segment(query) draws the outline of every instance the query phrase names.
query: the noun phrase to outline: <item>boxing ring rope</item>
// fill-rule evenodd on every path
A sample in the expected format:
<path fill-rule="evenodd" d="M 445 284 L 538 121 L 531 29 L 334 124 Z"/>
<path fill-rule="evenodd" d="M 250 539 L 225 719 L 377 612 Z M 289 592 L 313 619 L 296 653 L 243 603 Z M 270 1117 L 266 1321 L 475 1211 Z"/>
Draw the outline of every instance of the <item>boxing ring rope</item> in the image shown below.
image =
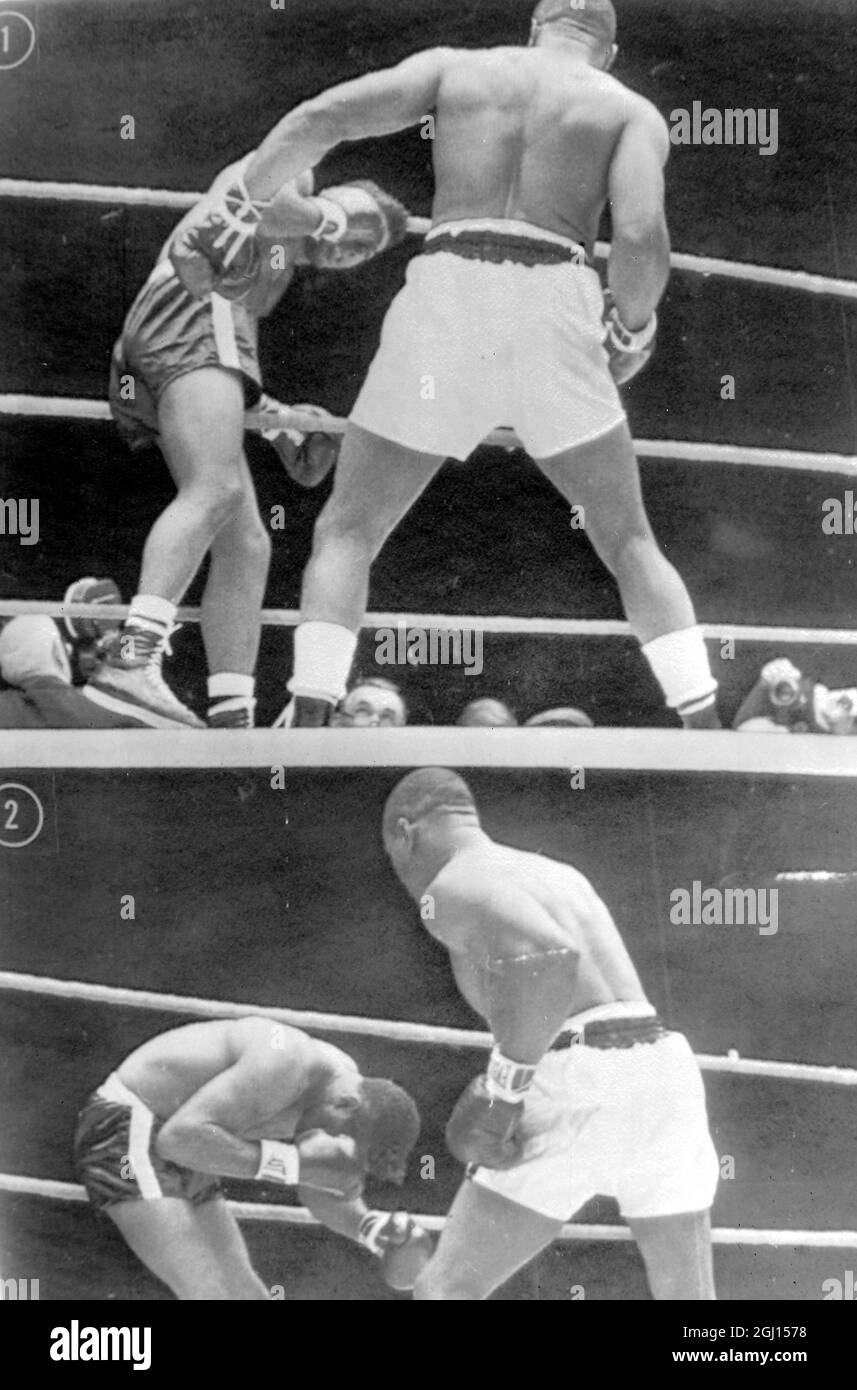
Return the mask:
<path fill-rule="evenodd" d="M 392 1020 L 386 1020 L 198 998 L 0 970 L 0 991 L 34 993 L 47 997 L 180 1014 L 204 1018 L 240 1018 L 257 1015 L 307 1031 L 376 1038 L 396 1042 L 489 1051 L 494 1039 L 488 1032 Z M 697 1061 L 703 1071 L 798 1082 L 808 1082 L 850 1087 L 857 1086 L 857 1069 L 793 1062 L 742 1058 L 733 1052 L 726 1056 L 697 1053 Z"/>
<path fill-rule="evenodd" d="M 410 726 L 402 728 L 356 728 L 217 730 L 175 729 L 17 730 L 0 732 L 0 769 L 57 770 L 197 769 L 212 772 L 260 769 L 270 776 L 270 769 L 369 768 L 379 772 L 427 765 L 502 770 L 545 769 L 568 776 L 568 770 L 752 776 L 791 780 L 798 777 L 857 778 L 857 739 L 793 733 L 784 739 L 771 734 L 671 729 L 478 727 Z"/>
<path fill-rule="evenodd" d="M 857 1231 L 839 1230 L 811 1231 L 746 1227 L 742 1228 L 715 1228 L 712 1232 L 712 1244 L 724 1246 L 750 1246 L 783 1248 L 857 1248 Z M 0 1173 L 0 1193 L 24 1196 L 35 1196 L 50 1200 L 71 1203 L 86 1203 L 88 1199 L 83 1186 L 53 1179 L 39 1179 L 17 1174 Z M 305 1208 L 263 1202 L 228 1201 L 227 1205 L 238 1220 L 268 1222 L 298 1227 L 321 1228 L 322 1224 Z M 632 1240 L 630 1230 L 620 1225 L 565 1223 L 559 1239 L 563 1241 L 628 1242 Z M 423 1214 L 413 1218 L 427 1230 L 438 1234 L 446 1225 L 446 1217 Z"/>
<path fill-rule="evenodd" d="M 159 189 L 9 178 L 1 178 L 0 197 L 119 204 L 125 206 L 164 207 L 186 212 L 202 197 L 202 193 Z M 713 275 L 845 299 L 857 299 L 857 282 L 805 272 L 674 252 L 671 257 L 672 268 L 704 276 Z M 429 218 L 409 217 L 408 230 L 412 235 L 425 235 L 431 225 Z M 609 243 L 597 242 L 595 248 L 596 257 L 605 258 L 609 253 Z"/>
<path fill-rule="evenodd" d="M 450 632 L 473 631 L 493 635 L 633 638 L 629 624 L 623 620 L 543 618 L 470 615 L 455 615 L 375 612 L 365 614 L 362 624 L 363 629 L 406 627 Z M 819 629 L 725 623 L 699 624 L 707 640 L 831 646 L 857 646 L 857 629 Z M 59 601 L 0 599 L 0 619 L 24 615 L 42 615 L 57 618 L 76 618 L 92 620 L 124 620 L 130 610 L 127 604 L 103 604 L 67 603 Z M 300 620 L 298 609 L 263 609 L 261 615 L 263 626 L 294 627 Z M 201 621 L 198 607 L 179 607 L 177 621 L 195 623 Z"/>
<path fill-rule="evenodd" d="M 731 445 L 692 441 L 639 439 L 634 441 L 637 456 L 644 458 L 700 463 L 763 467 L 838 474 L 857 478 L 857 456 L 818 452 Z M 107 421 L 111 419 L 108 402 L 93 399 L 66 397 L 45 397 L 20 394 L 0 394 L 0 415 L 42 418 Z M 247 428 L 253 430 L 277 428 L 288 428 L 310 432 L 322 430 L 332 434 L 342 434 L 347 420 L 323 412 L 323 419 L 289 406 L 283 406 L 276 416 L 266 411 L 263 422 L 256 411 L 247 412 Z M 508 428 L 499 428 L 492 431 L 483 442 L 483 446 L 502 448 L 511 451 L 522 447 L 514 431 Z"/>

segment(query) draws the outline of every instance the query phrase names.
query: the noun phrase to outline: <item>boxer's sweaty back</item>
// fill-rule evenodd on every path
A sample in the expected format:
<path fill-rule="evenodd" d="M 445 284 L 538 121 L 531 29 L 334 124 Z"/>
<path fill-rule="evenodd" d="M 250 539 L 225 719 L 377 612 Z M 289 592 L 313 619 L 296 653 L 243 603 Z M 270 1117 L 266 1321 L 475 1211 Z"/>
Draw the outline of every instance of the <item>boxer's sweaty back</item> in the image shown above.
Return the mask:
<path fill-rule="evenodd" d="M 614 150 L 629 115 L 642 100 L 615 79 L 577 59 L 550 50 L 510 48 L 450 53 L 440 82 L 433 149 L 436 187 L 433 213 L 435 222 L 479 218 L 500 218 L 526 221 L 585 243 L 594 240 L 607 193 L 608 172 Z"/>

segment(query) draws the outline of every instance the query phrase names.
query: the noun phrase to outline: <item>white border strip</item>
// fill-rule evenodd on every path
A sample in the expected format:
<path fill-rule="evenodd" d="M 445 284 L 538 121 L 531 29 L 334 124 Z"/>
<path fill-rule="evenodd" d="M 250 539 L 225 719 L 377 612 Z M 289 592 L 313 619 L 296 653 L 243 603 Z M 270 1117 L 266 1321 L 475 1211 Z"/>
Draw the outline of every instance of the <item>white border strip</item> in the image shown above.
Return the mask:
<path fill-rule="evenodd" d="M 857 1248 L 857 1231 L 768 1229 L 747 1227 L 743 1228 L 715 1228 L 712 1232 L 712 1244 L 724 1246 L 749 1246 L 783 1248 Z M 0 1192 L 74 1203 L 85 1203 L 88 1199 L 83 1186 L 58 1180 L 34 1178 L 16 1174 L 0 1174 Z M 227 1205 L 237 1219 L 244 1221 L 261 1221 L 300 1227 L 321 1227 L 321 1223 L 305 1208 L 270 1203 L 229 1201 Z M 566 1223 L 560 1237 L 563 1241 L 628 1242 L 632 1239 L 630 1229 L 619 1225 Z M 447 1218 L 434 1215 L 417 1215 L 414 1219 L 428 1231 L 442 1232 Z"/>
<path fill-rule="evenodd" d="M 179 1013 L 204 1018 L 262 1016 L 310 1031 L 372 1037 L 397 1042 L 486 1050 L 493 1044 L 492 1034 L 481 1031 L 335 1014 L 328 1014 L 189 997 L 95 983 L 53 978 L 0 970 L 0 990 L 118 1006 Z M 704 1071 L 801 1082 L 828 1084 L 850 1087 L 857 1085 L 857 1070 L 816 1064 L 698 1054 L 697 1060 Z"/>
<path fill-rule="evenodd" d="M 594 638 L 611 637 L 633 638 L 629 624 L 623 620 L 529 618 L 488 615 L 411 614 L 371 612 L 366 614 L 361 626 L 366 629 L 406 627 L 426 630 L 473 631 L 494 635 L 553 636 Z M 707 623 L 701 625 L 705 639 L 718 642 L 730 640 L 758 643 L 848 646 L 857 645 L 857 630 Z M 91 604 L 44 600 L 0 599 L 0 619 L 22 615 L 123 620 L 130 612 L 128 604 L 98 605 L 96 611 Z M 298 609 L 263 609 L 260 622 L 265 626 L 294 627 L 300 621 Z M 195 607 L 181 607 L 176 614 L 179 622 L 200 622 L 200 609 Z"/>
<path fill-rule="evenodd" d="M 117 204 L 130 206 L 165 207 L 187 211 L 204 195 L 197 192 L 26 179 L 2 178 L 0 182 L 0 197 L 7 197 Z M 857 299 L 857 282 L 805 272 L 674 252 L 671 257 L 672 268 L 702 275 L 715 275 L 823 295 Z M 408 230 L 415 235 L 425 235 L 432 223 L 429 218 L 409 217 Z M 609 253 L 609 243 L 598 242 L 595 248 L 595 255 L 604 259 Z"/>
<path fill-rule="evenodd" d="M 400 729 L 112 730 L 28 730 L 0 732 L 0 769 L 206 769 L 286 767 L 316 769 L 333 767 L 387 769 L 434 765 L 468 769 L 580 768 L 674 773 L 737 774 L 748 776 L 857 778 L 857 739 L 811 734 L 790 735 L 786 740 L 767 734 L 603 727 L 599 729 L 410 727 Z"/>
<path fill-rule="evenodd" d="M 857 478 L 857 456 L 678 440 L 635 440 L 635 450 L 641 458 L 682 461 L 692 463 L 752 466 L 840 474 Z M 0 394 L 0 415 L 36 418 L 54 418 L 107 421 L 111 419 L 108 402 L 93 399 L 56 396 L 47 397 L 22 394 Z M 485 445 L 512 450 L 522 447 L 513 429 L 502 428 L 492 431 L 483 441 Z M 287 407 L 287 416 L 283 422 L 284 426 L 311 431 L 318 428 L 318 420 Z M 342 433 L 347 422 L 343 417 L 327 416 L 325 427 L 329 433 Z M 260 423 L 254 412 L 249 412 L 248 429 L 271 428 L 271 417 Z"/>

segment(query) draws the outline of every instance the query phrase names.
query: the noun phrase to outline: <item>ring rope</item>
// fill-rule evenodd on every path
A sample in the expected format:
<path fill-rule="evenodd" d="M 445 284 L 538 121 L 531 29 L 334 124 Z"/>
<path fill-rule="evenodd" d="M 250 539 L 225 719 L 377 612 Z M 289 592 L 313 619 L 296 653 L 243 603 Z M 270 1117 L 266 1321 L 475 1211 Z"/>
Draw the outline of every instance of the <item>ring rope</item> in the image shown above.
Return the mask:
<path fill-rule="evenodd" d="M 190 1015 L 197 1017 L 235 1018 L 261 1016 L 309 1031 L 379 1038 L 390 1041 L 483 1050 L 490 1049 L 494 1038 L 488 1032 L 355 1016 L 322 1013 L 189 997 L 95 983 L 52 978 L 16 972 L 0 971 L 0 990 Z M 851 1087 L 857 1085 L 857 1069 L 741 1057 L 698 1054 L 697 1060 L 704 1071 Z"/>
<path fill-rule="evenodd" d="M 635 450 L 640 457 L 696 463 L 729 464 L 842 474 L 850 477 L 857 476 L 857 457 L 827 452 L 802 451 L 690 441 L 634 440 Z M 0 399 L 0 415 L 109 421 L 111 417 L 108 402 L 93 399 L 66 397 L 47 397 L 19 394 L 1 394 Z M 273 424 L 272 412 L 267 413 L 262 423 L 255 411 L 248 412 L 247 427 L 251 429 L 291 428 L 310 433 L 322 429 L 327 433 L 342 434 L 347 422 L 344 418 L 325 414 L 322 426 L 317 416 L 286 406 L 280 411 L 278 421 Z M 508 428 L 499 428 L 492 431 L 483 442 L 485 446 L 502 448 L 511 451 L 522 447 L 515 432 Z"/>
<path fill-rule="evenodd" d="M 443 631 L 472 631 L 495 635 L 594 637 L 633 637 L 629 624 L 622 620 L 527 618 L 489 615 L 456 615 L 368 612 L 360 625 L 365 629 L 402 627 Z M 857 630 L 808 628 L 709 623 L 700 625 L 705 639 L 722 642 L 730 640 L 756 643 L 847 646 L 857 645 Z M 98 620 L 124 620 L 130 610 L 126 604 L 63 603 L 59 601 L 0 599 L 0 618 L 30 615 Z M 295 627 L 300 621 L 299 609 L 262 609 L 261 620 L 264 626 Z M 178 622 L 199 623 L 201 610 L 197 607 L 180 607 L 177 611 Z"/>
<path fill-rule="evenodd" d="M 715 1228 L 712 1232 L 713 1245 L 742 1246 L 829 1248 L 857 1247 L 857 1231 L 815 1230 L 740 1228 Z M 84 1203 L 89 1200 L 83 1186 L 58 1180 L 33 1178 L 24 1175 L 0 1173 L 0 1192 L 74 1203 Z M 227 1206 L 238 1219 L 244 1221 L 263 1221 L 299 1227 L 322 1227 L 322 1223 L 305 1208 L 277 1203 L 228 1201 Z M 630 1229 L 620 1225 L 565 1223 L 559 1238 L 564 1241 L 627 1242 L 632 1239 Z M 445 1216 L 414 1215 L 414 1220 L 431 1232 L 441 1232 L 447 1222 Z"/>
<path fill-rule="evenodd" d="M 194 206 L 203 195 L 199 193 L 159 189 L 11 178 L 1 178 L 0 197 L 23 198 L 117 204 L 131 206 L 166 207 L 184 211 Z M 704 276 L 715 275 L 822 295 L 857 299 L 857 282 L 805 272 L 674 252 L 671 257 L 673 268 Z M 429 218 L 409 217 L 407 230 L 413 235 L 425 235 L 432 223 Z M 595 248 L 596 256 L 604 258 L 609 254 L 609 243 L 597 242 Z"/>
<path fill-rule="evenodd" d="M 422 765 L 517 770 L 537 768 L 559 772 L 581 769 L 680 775 L 770 777 L 789 781 L 805 777 L 857 779 L 857 739 L 811 734 L 791 734 L 784 740 L 771 734 L 651 728 L 484 728 L 421 725 L 402 728 L 293 729 L 261 728 L 250 730 L 148 729 L 0 730 L 0 768 L 58 770 L 197 769 L 211 771 L 270 769 L 368 768 L 380 773 Z"/>

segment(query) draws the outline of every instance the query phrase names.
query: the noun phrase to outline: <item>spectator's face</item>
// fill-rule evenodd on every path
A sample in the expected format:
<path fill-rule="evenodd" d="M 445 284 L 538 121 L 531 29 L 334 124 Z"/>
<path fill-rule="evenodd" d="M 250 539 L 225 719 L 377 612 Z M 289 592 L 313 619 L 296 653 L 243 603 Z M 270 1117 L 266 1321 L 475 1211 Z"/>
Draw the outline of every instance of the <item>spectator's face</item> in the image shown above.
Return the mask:
<path fill-rule="evenodd" d="M 405 704 L 396 692 L 369 685 L 360 685 L 353 688 L 347 695 L 333 717 L 332 724 L 336 727 L 403 727 L 406 722 Z"/>
<path fill-rule="evenodd" d="M 837 735 L 853 735 L 857 729 L 857 690 L 853 689 L 828 690 L 822 698 L 819 712 L 829 724 L 831 733 Z"/>

